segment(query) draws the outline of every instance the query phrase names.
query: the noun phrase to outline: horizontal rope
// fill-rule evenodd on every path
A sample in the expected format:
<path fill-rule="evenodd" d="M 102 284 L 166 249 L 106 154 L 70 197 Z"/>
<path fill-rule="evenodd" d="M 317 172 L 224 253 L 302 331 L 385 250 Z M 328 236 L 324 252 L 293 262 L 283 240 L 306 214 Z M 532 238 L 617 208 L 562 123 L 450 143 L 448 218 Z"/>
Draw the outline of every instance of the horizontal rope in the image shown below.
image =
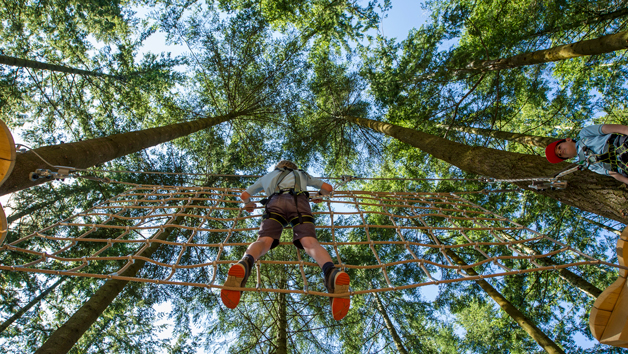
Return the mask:
<path fill-rule="evenodd" d="M 555 177 L 537 177 L 513 179 L 497 179 L 488 177 L 468 178 L 440 178 L 436 177 L 430 178 L 381 177 L 362 177 L 347 175 L 340 177 L 327 177 L 323 176 L 315 178 L 329 180 L 341 180 L 345 184 L 354 180 L 372 180 L 393 181 L 397 180 L 402 181 L 474 181 L 484 183 L 506 183 L 529 182 L 556 182 L 558 178 L 570 173 L 583 169 L 582 165 L 563 171 Z M 24 147 L 28 149 L 49 166 L 56 169 L 65 169 L 69 168 L 71 172 L 75 171 L 97 173 L 112 173 L 135 174 L 160 175 L 189 176 L 217 177 L 230 178 L 259 178 L 264 175 L 215 174 L 209 173 L 197 173 L 150 171 L 126 170 L 114 170 L 92 169 L 77 168 L 66 166 L 58 166 L 50 163 L 28 146 L 21 144 L 17 144 L 18 147 Z M 124 183 L 107 179 L 100 179 L 95 177 L 79 175 L 71 175 L 68 177 L 75 177 L 110 183 Z"/>

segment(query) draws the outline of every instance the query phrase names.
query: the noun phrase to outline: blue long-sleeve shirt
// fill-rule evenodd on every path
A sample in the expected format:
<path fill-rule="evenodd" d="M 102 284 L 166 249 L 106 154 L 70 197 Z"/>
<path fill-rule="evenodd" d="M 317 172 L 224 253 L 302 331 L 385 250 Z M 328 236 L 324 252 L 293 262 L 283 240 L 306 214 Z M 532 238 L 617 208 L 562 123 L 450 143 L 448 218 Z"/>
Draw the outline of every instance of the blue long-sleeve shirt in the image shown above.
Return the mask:
<path fill-rule="evenodd" d="M 609 148 L 608 141 L 612 134 L 606 134 L 602 132 L 602 125 L 591 125 L 582 129 L 579 134 L 579 139 L 576 143 L 576 145 L 579 161 L 584 161 L 588 158 L 584 150 L 585 147 L 591 150 L 591 152 L 597 155 L 607 153 Z M 590 165 L 588 168 L 592 171 L 604 175 L 608 175 L 612 168 L 610 164 L 605 162 L 599 162 Z"/>

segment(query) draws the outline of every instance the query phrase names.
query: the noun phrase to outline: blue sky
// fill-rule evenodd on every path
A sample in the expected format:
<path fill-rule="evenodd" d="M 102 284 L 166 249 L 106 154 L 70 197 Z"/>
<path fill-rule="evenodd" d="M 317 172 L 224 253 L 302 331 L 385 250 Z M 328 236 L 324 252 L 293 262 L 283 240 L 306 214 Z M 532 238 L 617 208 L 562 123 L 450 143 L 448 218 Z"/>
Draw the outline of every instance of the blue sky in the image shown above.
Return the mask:
<path fill-rule="evenodd" d="M 409 31 L 413 28 L 418 28 L 425 23 L 429 18 L 429 14 L 426 10 L 422 9 L 420 1 L 404 0 L 392 0 L 392 7 L 385 16 L 379 28 L 379 34 L 391 38 L 395 38 L 400 41 L 406 38 Z M 155 53 L 170 52 L 174 55 L 179 55 L 189 50 L 186 47 L 178 46 L 166 45 L 163 33 L 158 32 L 149 37 L 145 43 L 144 51 L 149 51 Z M 439 291 L 436 286 L 425 287 L 424 295 L 429 300 L 433 300 Z M 576 339 L 577 344 L 586 347 L 594 343 L 577 334 Z M 169 303 L 163 303 L 158 308 L 159 311 L 167 313 L 170 309 Z M 137 17 L 146 17 L 147 11 L 141 9 L 137 9 Z M 169 335 L 170 328 L 161 335 Z M 2 204 L 6 204 L 6 199 L 4 199 Z M 164 323 L 169 322 L 165 318 Z M 20 143 L 22 139 L 17 138 Z"/>
<path fill-rule="evenodd" d="M 400 41 L 406 38 L 409 31 L 413 28 L 418 28 L 429 19 L 429 15 L 428 11 L 421 8 L 421 1 L 403 0 L 392 0 L 392 7 L 386 14 L 379 28 L 379 33 L 389 38 L 393 37 Z M 175 56 L 187 51 L 187 48 L 180 46 L 166 45 L 165 41 L 165 37 L 162 32 L 157 32 L 151 36 L 145 41 L 144 50 L 155 53 L 170 52 Z M 136 8 L 137 16 L 141 18 L 148 14 L 148 10 L 141 8 Z"/>

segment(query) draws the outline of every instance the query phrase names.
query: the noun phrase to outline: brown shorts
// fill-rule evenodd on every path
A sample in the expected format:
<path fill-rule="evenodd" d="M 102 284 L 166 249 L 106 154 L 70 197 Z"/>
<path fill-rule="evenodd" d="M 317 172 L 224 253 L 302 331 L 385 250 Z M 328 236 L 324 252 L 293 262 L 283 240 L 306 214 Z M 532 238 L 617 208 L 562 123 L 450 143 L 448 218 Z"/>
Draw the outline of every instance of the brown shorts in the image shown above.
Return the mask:
<path fill-rule="evenodd" d="M 271 249 L 275 248 L 279 244 L 283 226 L 281 222 L 272 218 L 272 212 L 281 215 L 286 221 L 290 222 L 294 220 L 298 220 L 298 215 L 295 203 L 294 196 L 290 194 L 281 194 L 273 196 L 266 206 L 267 211 L 271 217 L 262 221 L 258 234 L 258 239 L 264 237 L 269 237 L 273 238 L 273 242 Z M 293 227 L 293 243 L 298 249 L 303 249 L 300 240 L 305 237 L 312 237 L 316 238 L 315 226 L 312 222 L 303 220 L 304 222 Z M 312 214 L 308 198 L 304 193 L 297 196 L 298 210 L 301 214 L 311 216 Z"/>

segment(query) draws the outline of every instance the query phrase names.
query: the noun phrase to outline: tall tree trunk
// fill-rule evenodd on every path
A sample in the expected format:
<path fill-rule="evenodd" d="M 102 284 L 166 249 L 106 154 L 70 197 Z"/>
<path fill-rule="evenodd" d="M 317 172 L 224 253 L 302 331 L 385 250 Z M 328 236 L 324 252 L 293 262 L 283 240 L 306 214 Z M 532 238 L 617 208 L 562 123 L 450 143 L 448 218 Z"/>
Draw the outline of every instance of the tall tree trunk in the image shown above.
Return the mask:
<path fill-rule="evenodd" d="M 498 290 L 493 287 L 486 280 L 480 279 L 475 281 L 501 308 L 504 311 L 546 351 L 551 354 L 565 354 L 563 350 L 529 319 L 502 295 Z M 450 249 L 445 249 L 446 254 L 457 264 L 463 266 L 468 265 L 455 252 Z M 467 274 L 473 276 L 477 276 L 478 274 L 472 267 L 465 270 Z"/>
<path fill-rule="evenodd" d="M 29 207 L 25 209 L 20 210 L 12 214 L 7 218 L 7 222 L 9 225 L 15 221 L 38 210 L 49 207 L 57 201 L 63 198 L 61 197 L 62 196 L 58 196 L 53 200 L 35 204 L 33 204 Z"/>
<path fill-rule="evenodd" d="M 557 138 L 528 135 L 519 133 L 515 133 L 503 131 L 480 128 L 457 126 L 452 126 L 450 129 L 462 132 L 505 140 L 516 142 L 525 145 L 544 148 L 549 144 L 557 140 Z M 439 125 L 440 128 L 448 128 L 444 125 Z"/>
<path fill-rule="evenodd" d="M 65 73 L 83 75 L 97 77 L 108 77 L 120 80 L 124 79 L 122 77 L 95 72 L 68 67 L 60 65 L 52 64 L 25 59 L 23 59 L 2 55 L 0 55 L 0 64 L 12 66 L 46 70 Z"/>
<path fill-rule="evenodd" d="M 598 38 L 555 47 L 549 49 L 515 55 L 511 57 L 492 60 L 476 61 L 469 63 L 464 70 L 456 70 L 456 72 L 473 71 L 479 70 L 486 71 L 500 70 L 529 65 L 539 64 L 585 56 L 601 54 L 611 52 L 628 48 L 628 31 L 624 31 L 619 33 L 603 36 Z"/>
<path fill-rule="evenodd" d="M 15 221 L 38 210 L 44 209 L 49 207 L 55 203 L 60 200 L 64 200 L 72 196 L 79 194 L 83 194 L 88 191 L 93 190 L 93 188 L 89 186 L 85 185 L 81 185 L 71 189 L 68 191 L 61 194 L 51 188 L 50 193 L 54 194 L 54 198 L 45 201 L 40 203 L 32 204 L 28 208 L 22 209 L 13 213 L 7 217 L 7 222 L 9 225 Z"/>
<path fill-rule="evenodd" d="M 552 166 L 544 157 L 510 152 L 482 147 L 465 145 L 412 129 L 374 120 L 344 115 L 342 119 L 390 136 L 417 148 L 439 159 L 449 163 L 469 173 L 500 179 L 515 179 L 539 177 L 551 177 L 569 165 L 565 161 Z M 531 182 L 515 182 L 518 186 L 555 199 L 561 202 L 604 217 L 628 224 L 628 194 L 621 183 L 610 177 L 600 175 L 587 170 L 566 175 L 563 179 L 569 182 L 566 189 L 537 191 L 528 187 Z"/>
<path fill-rule="evenodd" d="M 597 298 L 602 292 L 601 290 L 578 275 L 564 268 L 558 270 L 559 275 L 565 280 L 582 291 L 584 293 L 593 298 Z M 552 266 L 558 264 L 549 257 L 535 259 L 538 263 L 544 266 Z M 526 253 L 530 255 L 539 255 L 541 253 L 530 247 L 524 244 L 518 244 L 517 246 L 521 248 Z M 517 241 L 514 237 L 506 233 L 499 233 L 510 241 Z"/>
<path fill-rule="evenodd" d="M 278 314 L 277 333 L 276 342 L 277 354 L 288 354 L 287 345 L 287 311 L 286 294 L 282 293 L 278 293 Z"/>
<path fill-rule="evenodd" d="M 15 166 L 10 176 L 0 187 L 0 195 L 4 195 L 43 183 L 46 181 L 41 179 L 33 182 L 29 180 L 29 173 L 41 168 L 50 169 L 36 154 L 54 165 L 67 166 L 78 168 L 88 168 L 144 149 L 153 146 L 190 134 L 233 119 L 244 114 L 243 111 L 220 116 L 204 118 L 192 121 L 138 131 L 113 135 L 106 137 L 65 144 L 43 147 L 24 153 L 17 154 Z"/>
<path fill-rule="evenodd" d="M 378 310 L 382 316 L 384 320 L 386 326 L 393 339 L 394 342 L 399 353 L 406 354 L 408 353 L 404 346 L 402 341 L 395 328 L 378 294 L 374 293 L 375 298 Z"/>
<path fill-rule="evenodd" d="M 18 310 L 15 314 L 5 321 L 0 325 L 0 333 L 6 329 L 14 322 L 28 311 L 38 303 L 63 282 L 67 279 L 65 277 L 61 277 L 53 284 L 23 307 Z"/>
<path fill-rule="evenodd" d="M 38 354 L 62 354 L 67 353 L 118 295 L 129 281 L 116 279 L 110 279 L 103 284 L 63 325 L 53 332 L 43 345 L 34 353 Z M 142 269 L 146 261 L 141 259 L 135 259 L 134 263 L 121 273 L 120 276 L 133 277 Z M 164 226 L 167 228 L 155 239 L 162 240 L 167 240 L 172 234 L 175 228 L 167 226 L 180 224 L 185 216 L 178 216 L 169 224 Z M 153 241 L 139 256 L 149 258 L 159 248 L 161 244 Z"/>
<path fill-rule="evenodd" d="M 105 331 L 109 326 L 113 320 L 113 317 L 107 320 L 98 330 L 98 334 L 94 335 L 91 341 L 83 348 L 83 352 L 87 353 L 94 343 L 95 343 L 100 340 L 101 340 L 101 338 L 99 334 L 104 333 L 105 333 Z"/>
<path fill-rule="evenodd" d="M 597 221 L 591 219 L 580 215 L 577 215 L 578 218 L 586 222 L 590 223 L 606 230 L 618 236 L 620 236 L 622 232 Z"/>
<path fill-rule="evenodd" d="M 580 27 L 601 22 L 603 21 L 607 21 L 626 16 L 628 16 L 628 8 L 623 8 L 616 11 L 608 13 L 602 13 L 596 16 L 588 18 L 585 20 L 553 28 L 546 28 L 531 35 L 534 37 L 536 37 L 560 31 L 566 31 Z"/>

